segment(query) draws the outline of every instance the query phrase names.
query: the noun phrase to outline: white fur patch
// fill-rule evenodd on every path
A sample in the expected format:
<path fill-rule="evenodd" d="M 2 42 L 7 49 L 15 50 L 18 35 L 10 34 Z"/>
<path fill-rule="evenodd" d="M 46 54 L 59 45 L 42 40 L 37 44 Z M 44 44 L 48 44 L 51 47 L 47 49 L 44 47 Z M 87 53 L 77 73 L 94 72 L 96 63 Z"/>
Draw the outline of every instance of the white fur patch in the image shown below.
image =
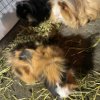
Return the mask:
<path fill-rule="evenodd" d="M 60 10 L 60 6 L 58 4 L 58 0 L 54 0 L 53 7 L 53 9 L 52 9 L 57 21 L 60 22 L 62 22 L 64 20 L 61 14 Z"/>
<path fill-rule="evenodd" d="M 56 86 L 57 85 L 56 91 L 60 97 L 60 98 L 64 98 L 69 97 L 67 96 L 72 93 L 71 92 L 68 88 L 69 87 L 61 87 L 57 82 Z"/>

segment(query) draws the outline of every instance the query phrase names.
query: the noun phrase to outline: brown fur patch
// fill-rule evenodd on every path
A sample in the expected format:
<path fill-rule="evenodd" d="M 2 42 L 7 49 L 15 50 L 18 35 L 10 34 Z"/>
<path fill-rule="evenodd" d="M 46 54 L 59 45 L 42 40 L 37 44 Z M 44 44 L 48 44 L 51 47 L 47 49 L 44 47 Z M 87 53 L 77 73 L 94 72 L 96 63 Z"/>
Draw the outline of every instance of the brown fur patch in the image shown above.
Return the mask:
<path fill-rule="evenodd" d="M 12 72 L 16 74 L 16 76 L 20 78 L 20 79 L 28 84 L 32 84 L 34 82 L 35 78 L 33 74 L 33 70 L 31 64 L 26 61 L 20 60 L 19 58 L 21 51 L 22 50 L 18 50 L 18 51 L 13 52 L 9 54 L 8 59 L 9 57 L 8 61 L 9 65 L 10 63 L 12 67 Z M 31 52 L 31 51 L 29 48 L 28 50 Z"/>
<path fill-rule="evenodd" d="M 67 70 L 67 75 L 66 76 L 67 80 L 67 84 L 65 84 L 66 87 L 67 85 L 69 89 L 72 90 L 78 87 L 77 81 L 76 81 L 74 73 L 72 70 L 72 69 L 68 71 Z"/>
<path fill-rule="evenodd" d="M 11 61 L 10 62 L 12 66 L 12 69 L 15 74 L 20 74 L 19 77 L 20 79 L 29 84 L 33 83 L 33 82 L 37 81 L 41 78 L 43 77 L 47 79 L 50 84 L 56 84 L 57 81 L 61 82 L 61 80 L 62 72 L 66 71 L 64 69 L 65 59 L 63 58 L 63 54 L 62 50 L 58 47 L 50 46 L 44 47 L 46 46 L 41 46 L 37 47 L 37 48 L 32 55 L 31 64 L 23 60 L 20 60 L 19 58 L 21 51 L 19 50 L 20 51 L 15 51 L 15 55 L 10 58 Z M 26 49 L 30 51 L 32 50 L 30 49 Z M 15 70 L 16 69 L 18 70 Z"/>
<path fill-rule="evenodd" d="M 62 75 L 62 72 L 64 72 L 64 63 L 65 59 L 63 57 L 63 52 L 59 49 L 61 48 L 50 46 L 44 47 L 42 46 L 38 48 L 37 47 L 36 51 L 33 56 L 34 56 L 32 62 L 34 66 L 35 64 L 34 69 L 36 71 L 35 74 L 37 76 L 39 76 L 39 74 L 42 74 L 43 76 L 44 77 L 48 80 L 50 84 L 55 84 L 57 80 L 58 81 L 62 81 L 60 79 Z"/>

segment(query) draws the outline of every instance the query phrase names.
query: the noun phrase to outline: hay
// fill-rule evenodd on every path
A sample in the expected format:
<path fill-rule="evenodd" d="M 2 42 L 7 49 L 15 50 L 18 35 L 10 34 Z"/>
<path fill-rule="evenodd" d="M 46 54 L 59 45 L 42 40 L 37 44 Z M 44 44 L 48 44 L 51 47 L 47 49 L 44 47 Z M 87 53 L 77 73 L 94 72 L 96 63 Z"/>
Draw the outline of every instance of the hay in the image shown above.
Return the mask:
<path fill-rule="evenodd" d="M 31 87 L 31 95 L 24 97 L 23 97 L 19 99 L 17 95 L 16 97 L 16 92 L 14 94 L 13 90 L 14 92 L 12 85 L 13 87 L 16 83 L 17 84 L 21 87 L 24 88 L 29 87 L 23 84 L 23 83 L 19 81 L 12 75 L 10 70 L 10 66 L 7 65 L 6 60 L 4 55 L 3 54 L 1 58 L 0 56 L 0 100 L 56 100 L 56 98 L 54 99 L 48 91 L 49 90 L 45 89 L 42 83 L 35 84 L 35 85 Z M 41 44 L 43 40 L 43 39 L 47 39 L 48 35 L 53 28 L 59 28 L 59 24 L 58 24 L 55 26 L 48 21 L 45 22 L 40 25 L 41 26 L 35 27 L 27 27 L 20 26 L 22 29 L 23 30 L 19 32 L 17 36 L 2 52 L 4 54 L 10 51 L 19 43 L 25 43 L 30 41 Z M 94 71 L 90 73 L 85 77 L 82 80 L 78 80 L 79 84 L 79 88 L 78 91 L 74 91 L 74 93 L 69 96 L 68 99 L 71 100 L 100 100 L 98 99 L 100 96 L 100 73 L 95 71 Z M 96 42 L 93 46 L 93 47 L 97 45 L 97 43 Z M 98 39 L 97 42 L 100 41 L 100 39 Z M 17 89 L 15 90 L 18 91 Z M 23 92 L 25 92 L 24 90 Z"/>

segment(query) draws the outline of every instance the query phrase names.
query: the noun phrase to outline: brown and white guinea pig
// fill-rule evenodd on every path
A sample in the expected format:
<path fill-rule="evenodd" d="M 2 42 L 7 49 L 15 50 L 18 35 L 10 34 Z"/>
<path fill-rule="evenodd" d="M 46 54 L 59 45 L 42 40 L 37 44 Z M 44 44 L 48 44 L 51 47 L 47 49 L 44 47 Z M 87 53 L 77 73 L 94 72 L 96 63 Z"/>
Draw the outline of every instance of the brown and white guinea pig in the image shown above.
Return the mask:
<path fill-rule="evenodd" d="M 61 34 L 57 34 L 52 36 L 51 36 L 48 41 L 48 42 L 34 48 L 34 46 L 30 48 L 28 45 L 24 44 L 25 48 L 21 47 L 23 48 L 14 49 L 9 55 L 8 59 L 8 63 L 11 64 L 13 72 L 23 81 L 28 84 L 32 84 L 39 81 L 43 81 L 48 89 L 52 92 L 52 94 L 57 96 L 57 94 L 60 98 L 67 97 L 78 85 L 76 79 L 76 78 L 87 74 L 90 69 L 92 69 L 92 55 L 93 51 L 91 47 L 91 42 L 89 38 L 88 39 L 83 37 L 79 35 L 65 36 L 59 35 Z"/>
<path fill-rule="evenodd" d="M 17 16 L 23 19 L 25 19 L 34 24 L 35 23 L 39 24 L 39 23 L 44 21 L 45 20 L 50 19 L 53 23 L 58 22 L 60 22 L 66 25 L 67 26 L 74 28 L 78 28 L 79 26 L 83 26 L 87 23 L 92 20 L 95 20 L 98 16 L 99 18 L 100 12 L 100 0 L 37 0 L 39 1 L 35 0 L 24 0 L 19 2 L 18 1 L 16 8 L 16 10 Z"/>

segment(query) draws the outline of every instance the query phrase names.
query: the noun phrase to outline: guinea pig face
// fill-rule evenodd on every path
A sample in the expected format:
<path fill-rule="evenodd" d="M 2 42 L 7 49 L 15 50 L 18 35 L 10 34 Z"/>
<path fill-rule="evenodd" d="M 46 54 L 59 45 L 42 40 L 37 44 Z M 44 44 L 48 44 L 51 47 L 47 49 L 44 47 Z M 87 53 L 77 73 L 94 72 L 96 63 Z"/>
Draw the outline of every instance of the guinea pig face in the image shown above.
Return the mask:
<path fill-rule="evenodd" d="M 66 25 L 67 26 L 74 27 L 78 27 L 78 23 L 76 13 L 76 11 L 72 3 L 70 2 L 72 1 L 68 1 L 64 0 L 64 1 L 59 0 L 55 0 L 51 2 L 52 6 L 51 19 L 53 22 L 60 22 Z"/>
<path fill-rule="evenodd" d="M 15 51 L 10 54 L 9 60 L 8 58 L 8 63 L 10 63 L 12 67 L 12 72 L 19 78 L 23 81 L 28 84 L 32 84 L 37 81 L 35 76 L 34 75 L 33 68 L 34 66 L 32 64 L 32 60 L 31 62 L 32 58 L 33 50 L 27 49 L 23 49 L 25 50 Z"/>
<path fill-rule="evenodd" d="M 18 17 L 28 21 L 29 22 L 35 22 L 33 23 L 37 22 L 37 20 L 34 15 L 35 15 L 36 11 L 35 7 L 31 5 L 29 1 L 19 1 L 21 2 L 17 2 L 16 7 L 16 12 Z"/>
<path fill-rule="evenodd" d="M 58 4 L 60 7 L 61 14 L 63 18 L 63 22 L 65 25 L 69 25 L 71 27 L 78 27 L 77 17 L 75 9 L 73 5 L 69 2 L 68 2 L 62 1 L 64 2 L 58 2 Z"/>

